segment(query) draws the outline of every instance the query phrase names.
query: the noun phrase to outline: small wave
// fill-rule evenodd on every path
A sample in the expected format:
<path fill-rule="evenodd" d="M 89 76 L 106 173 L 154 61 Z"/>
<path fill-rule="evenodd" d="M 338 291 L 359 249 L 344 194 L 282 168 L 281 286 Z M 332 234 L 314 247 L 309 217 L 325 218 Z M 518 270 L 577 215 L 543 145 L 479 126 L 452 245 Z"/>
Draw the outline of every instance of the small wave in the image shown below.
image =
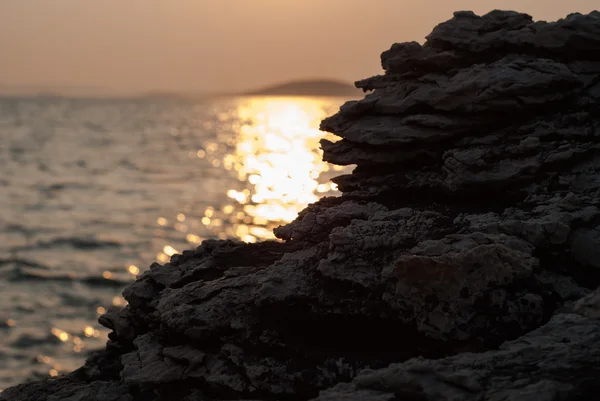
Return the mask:
<path fill-rule="evenodd" d="M 30 281 L 51 281 L 74 282 L 78 282 L 86 284 L 90 286 L 107 287 L 112 287 L 119 288 L 131 283 L 131 281 L 124 278 L 112 277 L 108 279 L 101 276 L 87 276 L 68 273 L 55 272 L 47 270 L 40 270 L 33 268 L 22 267 L 17 265 L 8 275 L 7 280 L 11 282 Z"/>
<path fill-rule="evenodd" d="M 44 344 L 60 344 L 61 342 L 58 338 L 52 335 L 38 336 L 33 335 L 25 333 L 20 335 L 14 342 L 12 342 L 11 346 L 17 348 L 25 348 L 38 347 Z"/>
<path fill-rule="evenodd" d="M 20 224 L 10 223 L 3 227 L 0 226 L 0 231 L 14 233 L 18 233 L 29 236 L 41 232 L 48 232 L 48 229 L 39 228 L 35 228 L 27 227 Z"/>
<path fill-rule="evenodd" d="M 82 123 L 83 126 L 91 131 L 95 132 L 99 132 L 102 133 L 107 132 L 107 128 L 104 126 L 103 125 L 91 122 L 87 121 L 89 122 L 86 122 Z"/>
<path fill-rule="evenodd" d="M 136 165 L 131 161 L 128 159 L 121 159 L 118 163 L 119 166 L 127 169 L 132 170 L 138 171 L 140 170 L 137 165 Z"/>
<path fill-rule="evenodd" d="M 50 185 L 41 187 L 39 189 L 40 192 L 46 193 L 50 193 L 60 191 L 67 189 L 78 189 L 85 190 L 91 188 L 89 187 L 91 186 L 78 183 L 55 183 Z"/>
<path fill-rule="evenodd" d="M 48 249 L 49 248 L 69 246 L 76 249 L 87 250 L 122 247 L 122 244 L 114 241 L 100 240 L 93 238 L 67 237 L 60 237 L 47 241 L 38 242 L 32 246 L 34 248 Z M 29 249 L 31 249 L 31 247 L 21 247 L 14 250 L 19 251 Z"/>
<path fill-rule="evenodd" d="M 13 264 L 17 266 L 22 266 L 29 267 L 37 269 L 45 270 L 49 270 L 50 269 L 46 266 L 36 262 L 25 259 L 17 258 L 10 258 L 6 259 L 0 259 L 0 266 L 3 266 Z"/>
<path fill-rule="evenodd" d="M 131 284 L 131 280 L 115 279 L 117 278 L 106 279 L 102 277 L 94 277 L 90 276 L 90 277 L 81 278 L 80 281 L 91 286 L 101 286 L 105 287 L 106 286 L 117 287 L 119 288 Z"/>

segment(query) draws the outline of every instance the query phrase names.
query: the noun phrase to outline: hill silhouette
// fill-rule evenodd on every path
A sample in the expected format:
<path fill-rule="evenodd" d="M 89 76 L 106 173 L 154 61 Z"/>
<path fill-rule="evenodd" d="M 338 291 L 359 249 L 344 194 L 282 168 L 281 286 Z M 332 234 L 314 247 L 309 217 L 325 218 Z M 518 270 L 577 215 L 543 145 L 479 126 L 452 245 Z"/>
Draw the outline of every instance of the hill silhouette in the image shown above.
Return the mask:
<path fill-rule="evenodd" d="M 240 92 L 223 92 L 205 93 L 192 91 L 186 92 L 157 90 L 143 93 L 139 93 L 113 90 L 109 88 L 99 87 L 73 87 L 56 85 L 24 86 L 17 86 L 0 84 L 0 96 L 24 96 L 47 97 L 88 98 L 132 98 L 155 99 L 191 99 L 217 97 L 244 96 L 322 96 L 363 97 L 363 91 L 346 82 L 329 79 L 306 79 L 302 80 L 295 80 L 267 86 L 255 90 Z"/>
<path fill-rule="evenodd" d="M 248 96 L 336 96 L 353 96 L 360 95 L 362 91 L 347 83 L 339 81 L 324 79 L 316 79 L 314 80 L 297 80 L 269 86 L 255 90 L 242 93 L 241 95 Z"/>

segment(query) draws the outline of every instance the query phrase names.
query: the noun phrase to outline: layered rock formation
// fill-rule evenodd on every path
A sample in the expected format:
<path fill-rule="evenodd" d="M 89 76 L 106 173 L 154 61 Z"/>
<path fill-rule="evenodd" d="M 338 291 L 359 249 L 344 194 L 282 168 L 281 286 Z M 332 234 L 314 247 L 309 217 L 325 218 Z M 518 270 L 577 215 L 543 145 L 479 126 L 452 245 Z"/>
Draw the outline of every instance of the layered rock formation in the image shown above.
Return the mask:
<path fill-rule="evenodd" d="M 130 306 L 101 316 L 101 323 L 113 330 L 105 350 L 92 356 L 85 366 L 68 376 L 14 387 L 0 395 L 5 400 L 310 400 L 572 400 L 591 400 L 600 388 L 600 294 L 594 291 L 600 284 L 600 13 L 574 14 L 554 23 L 535 22 L 526 14 L 496 11 L 483 16 L 461 11 L 432 31 L 425 44 L 399 43 L 381 55 L 385 74 L 356 83 L 370 93 L 362 100 L 345 104 L 339 113 L 323 121 L 322 128 L 343 138 L 335 143 L 323 140 L 324 159 L 342 165 L 358 165 L 352 174 L 336 178 L 342 197 L 323 199 L 304 210 L 295 221 L 274 231 L 282 241 L 247 244 L 231 241 L 205 241 L 198 249 L 174 256 L 166 266 L 156 264 L 123 293 Z"/>

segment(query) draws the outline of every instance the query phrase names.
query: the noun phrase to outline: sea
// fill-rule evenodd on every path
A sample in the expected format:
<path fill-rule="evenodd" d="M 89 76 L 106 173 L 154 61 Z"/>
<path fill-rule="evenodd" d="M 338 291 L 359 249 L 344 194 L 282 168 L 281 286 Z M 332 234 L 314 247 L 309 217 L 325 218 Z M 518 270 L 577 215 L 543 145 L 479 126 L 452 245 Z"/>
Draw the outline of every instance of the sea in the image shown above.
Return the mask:
<path fill-rule="evenodd" d="M 318 129 L 321 119 L 336 112 L 346 98 L 276 97 L 228 97 L 193 100 L 175 98 L 93 99 L 36 96 L 0 98 L 0 390 L 19 383 L 69 372 L 81 366 L 89 352 L 103 348 L 109 332 L 96 321 L 109 307 L 127 305 L 120 292 L 154 262 L 167 263 L 171 255 L 194 248 L 207 238 L 238 239 L 249 243 L 273 238 L 272 229 L 293 220 L 300 210 L 321 197 L 340 195 L 329 179 L 349 169 L 322 162 L 319 139 L 332 137 Z"/>

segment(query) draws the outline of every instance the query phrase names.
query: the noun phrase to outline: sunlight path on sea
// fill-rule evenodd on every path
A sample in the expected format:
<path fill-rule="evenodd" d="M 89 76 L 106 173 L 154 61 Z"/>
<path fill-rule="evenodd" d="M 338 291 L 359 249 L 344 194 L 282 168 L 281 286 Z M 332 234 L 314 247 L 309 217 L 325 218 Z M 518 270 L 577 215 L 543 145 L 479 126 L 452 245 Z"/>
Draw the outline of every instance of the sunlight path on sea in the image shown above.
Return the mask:
<path fill-rule="evenodd" d="M 312 98 L 268 97 L 240 99 L 235 110 L 237 124 L 235 138 L 218 138 L 203 145 L 196 153 L 197 157 L 207 159 L 213 167 L 233 172 L 238 181 L 235 186 L 224 191 L 231 202 L 218 208 L 207 206 L 201 219 L 204 233 L 189 232 L 185 223 L 186 215 L 184 210 L 172 218 L 162 217 L 157 218 L 157 226 L 164 227 L 170 223 L 178 231 L 187 232 L 186 239 L 195 245 L 208 237 L 237 238 L 247 242 L 274 238 L 272 228 L 292 221 L 302 209 L 325 195 L 337 195 L 336 185 L 328 180 L 345 169 L 323 162 L 319 142 L 321 138 L 333 139 L 331 135 L 318 130 L 319 122 L 327 116 L 328 107 L 331 103 L 330 99 Z M 167 243 L 157 257 L 158 262 L 166 263 L 170 256 L 180 251 Z M 228 121 L 228 115 L 221 115 L 221 120 Z M 186 205 L 185 210 L 192 206 Z"/>

